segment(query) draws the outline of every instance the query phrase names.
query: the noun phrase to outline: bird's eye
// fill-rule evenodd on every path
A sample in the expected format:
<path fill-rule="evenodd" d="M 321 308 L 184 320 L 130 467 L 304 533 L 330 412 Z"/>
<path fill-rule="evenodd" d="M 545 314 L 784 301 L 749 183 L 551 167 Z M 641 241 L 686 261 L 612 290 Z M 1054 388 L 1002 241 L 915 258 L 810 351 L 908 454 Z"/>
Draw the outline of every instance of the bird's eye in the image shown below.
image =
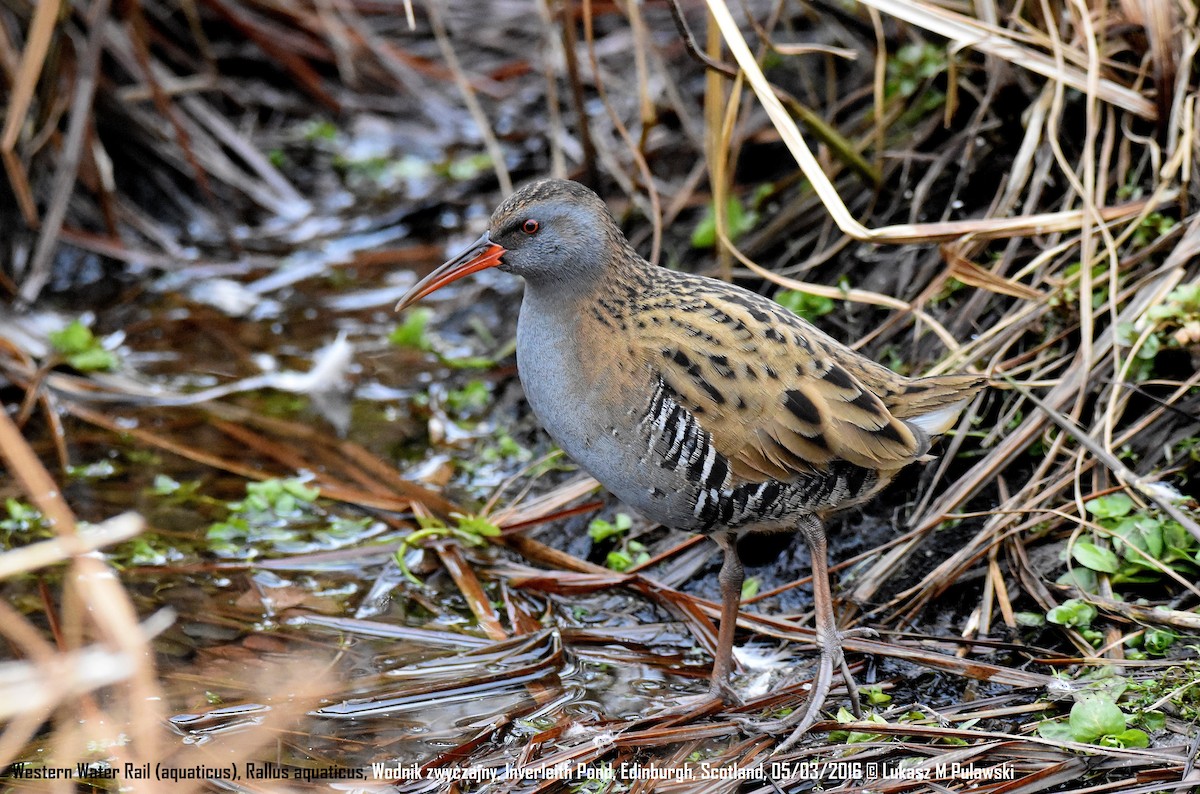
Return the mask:
<path fill-rule="evenodd" d="M 521 227 L 523 232 L 529 235 L 533 235 L 539 230 L 540 226 L 539 222 L 536 220 L 531 218 L 524 221 Z"/>

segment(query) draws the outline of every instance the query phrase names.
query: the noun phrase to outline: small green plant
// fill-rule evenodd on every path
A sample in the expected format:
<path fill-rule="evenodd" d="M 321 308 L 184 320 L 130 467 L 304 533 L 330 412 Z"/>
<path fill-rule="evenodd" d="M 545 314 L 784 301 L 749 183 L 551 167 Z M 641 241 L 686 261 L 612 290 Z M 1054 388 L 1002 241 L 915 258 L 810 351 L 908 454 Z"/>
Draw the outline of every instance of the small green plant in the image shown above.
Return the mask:
<path fill-rule="evenodd" d="M 14 498 L 6 498 L 4 509 L 5 517 L 0 519 L 0 546 L 7 549 L 25 545 L 38 540 L 43 540 L 54 536 L 49 524 L 39 510 Z"/>
<path fill-rule="evenodd" d="M 487 383 L 479 380 L 472 380 L 460 388 L 449 391 L 446 395 L 446 406 L 450 411 L 463 416 L 478 414 L 490 403 L 491 393 Z"/>
<path fill-rule="evenodd" d="M 403 322 L 394 329 L 388 338 L 390 343 L 399 347 L 413 349 L 434 354 L 441 364 L 452 369 L 485 369 L 495 366 L 496 362 L 511 352 L 511 348 L 503 347 L 493 356 L 461 355 L 450 355 L 439 348 L 439 344 L 428 333 L 429 322 L 433 315 L 433 311 L 425 307 L 417 307 L 408 311 Z"/>
<path fill-rule="evenodd" d="M 1144 380 L 1152 376 L 1156 357 L 1164 350 L 1189 349 L 1200 352 L 1200 281 L 1176 287 L 1160 305 L 1149 307 L 1143 319 L 1148 325 L 1129 323 L 1122 323 L 1117 326 L 1117 342 L 1124 347 L 1131 348 L 1138 343 L 1135 353 L 1136 359 L 1130 367 L 1130 377 L 1135 380 Z"/>
<path fill-rule="evenodd" d="M 889 99 L 896 98 L 907 102 L 916 98 L 905 110 L 900 119 L 901 126 L 912 126 L 932 112 L 944 106 L 946 102 L 945 92 L 930 85 L 933 79 L 947 70 L 949 63 L 945 47 L 930 43 L 904 45 L 888 60 L 883 94 Z"/>
<path fill-rule="evenodd" d="M 359 541 L 374 523 L 369 517 L 351 518 L 330 514 L 317 503 L 319 491 L 294 478 L 247 483 L 245 498 L 223 505 L 229 512 L 225 520 L 212 523 L 205 534 L 209 550 L 221 558 L 254 559 L 268 549 L 282 553 L 301 553 L 318 549 L 338 548 Z"/>
<path fill-rule="evenodd" d="M 1102 632 L 1091 627 L 1092 621 L 1097 617 L 1098 613 L 1095 607 L 1085 601 L 1077 599 L 1070 599 L 1046 612 L 1046 620 L 1052 623 L 1076 629 L 1079 633 L 1093 645 L 1097 646 L 1103 642 L 1104 636 Z"/>
<path fill-rule="evenodd" d="M 488 538 L 500 537 L 501 532 L 500 528 L 483 516 L 452 513 L 450 517 L 455 520 L 455 526 L 450 526 L 436 518 L 418 518 L 419 529 L 405 536 L 394 554 L 394 558 L 401 571 L 408 580 L 418 586 L 423 586 L 423 582 L 412 573 L 406 560 L 408 550 L 417 548 L 424 541 L 437 538 L 452 538 L 470 546 L 484 546 Z"/>
<path fill-rule="evenodd" d="M 617 778 L 615 770 L 610 762 L 605 761 L 596 765 L 588 767 L 592 774 L 589 778 L 572 782 L 569 789 L 572 794 L 618 794 L 629 790 L 629 786 Z"/>
<path fill-rule="evenodd" d="M 1100 573 L 1108 574 L 1113 584 L 1143 584 L 1158 582 L 1163 576 L 1162 568 L 1169 567 L 1180 575 L 1193 580 L 1200 574 L 1200 545 L 1179 522 L 1150 508 L 1137 510 L 1133 501 L 1128 495 L 1119 492 L 1091 499 L 1084 507 L 1105 535 L 1095 541 L 1076 541 L 1071 548 L 1072 559 L 1084 568 L 1083 572 L 1076 570 L 1060 581 L 1075 585 L 1088 592 L 1096 592 L 1095 574 Z"/>
<path fill-rule="evenodd" d="M 195 480 L 180 482 L 165 474 L 159 473 L 155 477 L 151 486 L 148 490 L 150 495 L 167 498 L 169 503 L 184 503 L 197 499 L 205 499 L 199 495 L 200 482 Z"/>
<path fill-rule="evenodd" d="M 428 336 L 428 324 L 433 315 L 433 311 L 426 307 L 415 307 L 406 312 L 403 320 L 392 332 L 387 339 L 390 343 L 399 347 L 409 348 L 424 351 L 430 351 L 433 346 Z"/>
<path fill-rule="evenodd" d="M 1200 279 L 1192 283 L 1181 286 L 1173 290 L 1161 304 L 1147 309 L 1146 319 L 1155 324 L 1153 337 L 1159 341 L 1159 348 L 1194 349 L 1200 348 Z"/>
<path fill-rule="evenodd" d="M 607 554 L 605 563 L 607 567 L 615 571 L 622 572 L 649 560 L 649 554 L 646 546 L 638 541 L 629 538 L 625 535 L 632 527 L 632 518 L 627 514 L 618 512 L 613 522 L 598 518 L 589 523 L 588 533 L 593 543 L 600 543 L 612 539 L 618 539 L 620 545 Z"/>
<path fill-rule="evenodd" d="M 813 321 L 834 311 L 836 305 L 832 299 L 797 290 L 781 289 L 775 293 L 774 300 L 783 307 L 808 320 Z"/>
<path fill-rule="evenodd" d="M 69 466 L 66 473 L 70 478 L 78 480 L 102 480 L 114 477 L 123 472 L 116 463 L 108 458 L 89 463 Z"/>
<path fill-rule="evenodd" d="M 1158 212 L 1151 212 L 1139 225 L 1132 237 L 1132 244 L 1139 248 L 1143 247 L 1169 232 L 1179 224 L 1177 220 Z"/>
<path fill-rule="evenodd" d="M 951 300 L 955 296 L 963 292 L 968 287 L 965 283 L 954 277 L 948 277 L 944 282 L 941 288 L 936 295 L 932 298 L 931 303 L 938 304 Z"/>
<path fill-rule="evenodd" d="M 740 198 L 731 194 L 727 199 L 725 215 L 726 233 L 730 240 L 735 242 L 757 224 L 759 216 L 756 210 L 745 206 Z M 699 249 L 715 247 L 717 239 L 716 219 L 714 206 L 710 205 L 694 230 L 691 239 L 691 246 Z"/>
<path fill-rule="evenodd" d="M 115 353 L 104 348 L 90 329 L 78 320 L 74 320 L 65 328 L 49 333 L 49 340 L 56 351 L 62 355 L 70 366 L 82 372 L 97 371 L 110 371 L 117 368 L 119 361 Z"/>
<path fill-rule="evenodd" d="M 761 580 L 756 576 L 745 577 L 742 585 L 740 597 L 742 601 L 753 598 L 758 595 L 761 587 Z"/>
<path fill-rule="evenodd" d="M 1151 656 L 1164 656 L 1181 636 L 1177 632 L 1159 627 L 1148 627 L 1144 631 L 1131 635 L 1126 641 L 1126 649 L 1125 654 L 1127 658 L 1138 660 L 1147 658 Z"/>
<path fill-rule="evenodd" d="M 1114 701 L 1101 695 L 1087 695 L 1078 700 L 1072 707 L 1068 718 L 1065 722 L 1060 719 L 1047 720 L 1039 724 L 1038 732 L 1043 738 L 1064 741 L 1072 741 L 1110 747 L 1128 748 L 1147 747 L 1149 743 L 1148 735 L 1142 730 L 1128 727 L 1129 718 Z"/>
<path fill-rule="evenodd" d="M 623 543 L 623 546 L 608 553 L 605 563 L 608 568 L 618 572 L 623 572 L 632 567 L 641 565 L 647 562 L 650 557 L 645 545 L 635 540 L 628 540 Z"/>
<path fill-rule="evenodd" d="M 1059 289 L 1049 298 L 1048 303 L 1051 307 L 1073 308 L 1077 306 L 1079 301 L 1081 262 L 1074 262 L 1064 269 Z M 1091 301 L 1093 309 L 1099 309 L 1107 303 L 1109 295 L 1108 269 L 1104 264 L 1093 265 L 1092 272 L 1092 296 Z"/>
<path fill-rule="evenodd" d="M 1130 682 L 1127 690 L 1135 716 L 1132 721 L 1149 731 L 1162 729 L 1165 718 L 1162 713 L 1148 708 L 1163 703 L 1181 722 L 1195 724 L 1200 718 L 1200 663 L 1193 660 L 1178 663 L 1164 669 L 1157 669 L 1153 675 L 1140 681 Z"/>
<path fill-rule="evenodd" d="M 894 56 L 888 60 L 884 90 L 885 96 L 900 96 L 907 99 L 915 95 L 924 82 L 946 71 L 949 63 L 945 47 L 930 43 L 914 44 L 901 46 Z"/>
<path fill-rule="evenodd" d="M 1134 353 L 1134 361 L 1128 365 L 1128 375 L 1130 379 L 1136 382 L 1144 381 L 1153 376 L 1154 362 L 1163 346 L 1160 337 L 1154 333 L 1144 337 Z M 1116 341 L 1121 347 L 1132 348 L 1138 343 L 1140 336 L 1134 324 L 1126 322 L 1117 324 L 1116 333 Z"/>
<path fill-rule="evenodd" d="M 886 705 L 892 701 L 892 696 L 884 692 L 879 684 L 872 686 L 861 688 L 860 691 L 870 705 L 877 706 Z"/>
<path fill-rule="evenodd" d="M 632 519 L 627 513 L 618 513 L 613 522 L 600 518 L 593 519 L 589 524 L 588 535 L 595 544 L 613 537 L 621 536 L 632 527 Z"/>
<path fill-rule="evenodd" d="M 129 540 L 113 549 L 109 556 L 110 561 L 120 569 L 144 566 L 162 566 L 171 562 L 184 559 L 185 555 L 160 536 L 152 534 L 147 534 Z"/>
<path fill-rule="evenodd" d="M 301 132 L 303 139 L 311 143 L 330 143 L 336 140 L 338 133 L 337 127 L 331 121 L 320 119 L 314 119 L 305 123 L 302 127 Z"/>
<path fill-rule="evenodd" d="M 1049 610 L 1045 619 L 1054 624 L 1075 627 L 1089 627 L 1098 614 L 1096 608 L 1087 602 L 1077 599 L 1070 599 Z"/>
<path fill-rule="evenodd" d="M 308 486 L 301 481 L 293 478 L 287 479 L 270 479 L 259 482 L 251 482 L 246 485 L 246 496 L 244 500 L 229 504 L 232 510 L 247 513 L 271 514 L 277 517 L 293 517 L 315 502 L 319 495 L 319 489 Z"/>
<path fill-rule="evenodd" d="M 1013 614 L 1018 626 L 1029 628 L 1040 628 L 1044 626 L 1046 622 L 1046 617 L 1040 613 L 1024 611 L 1020 611 Z"/>
<path fill-rule="evenodd" d="M 830 741 L 836 743 L 853 744 L 858 743 L 877 742 L 886 740 L 884 734 L 853 730 L 836 730 L 829 733 Z M 843 724 L 861 722 L 851 711 L 843 707 L 838 710 L 836 717 L 836 721 Z M 887 720 L 877 714 L 869 714 L 863 721 L 874 724 L 887 725 Z"/>
<path fill-rule="evenodd" d="M 478 458 L 482 463 L 491 464 L 507 461 L 526 462 L 532 458 L 532 452 L 521 445 L 504 429 L 497 429 L 491 439 L 484 440 L 478 452 Z"/>

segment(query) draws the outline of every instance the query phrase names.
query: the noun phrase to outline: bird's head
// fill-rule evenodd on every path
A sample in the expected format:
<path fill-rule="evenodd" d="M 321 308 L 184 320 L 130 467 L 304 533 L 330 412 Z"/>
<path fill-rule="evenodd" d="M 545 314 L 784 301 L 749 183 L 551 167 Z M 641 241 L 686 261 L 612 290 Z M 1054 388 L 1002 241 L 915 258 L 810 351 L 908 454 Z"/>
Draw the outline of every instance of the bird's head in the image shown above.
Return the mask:
<path fill-rule="evenodd" d="M 527 185 L 516 192 L 499 206 L 492 215 L 486 232 L 462 253 L 440 266 L 411 288 L 400 300 L 396 309 L 402 309 L 450 283 L 473 273 L 493 267 L 522 276 L 534 287 L 558 283 L 580 288 L 596 283 L 613 263 L 632 251 L 604 203 L 593 191 L 574 181 L 549 179 Z"/>

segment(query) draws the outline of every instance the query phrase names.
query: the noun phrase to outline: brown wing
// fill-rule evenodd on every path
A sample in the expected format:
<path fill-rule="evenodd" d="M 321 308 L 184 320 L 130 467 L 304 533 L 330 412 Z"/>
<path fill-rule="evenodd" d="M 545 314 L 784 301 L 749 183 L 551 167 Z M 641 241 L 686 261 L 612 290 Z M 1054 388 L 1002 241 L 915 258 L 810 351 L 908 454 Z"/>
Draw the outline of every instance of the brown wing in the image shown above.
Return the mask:
<path fill-rule="evenodd" d="M 864 360 L 812 326 L 765 298 L 719 282 L 680 278 L 673 293 L 644 300 L 638 337 L 644 364 L 661 377 L 712 438 L 717 451 L 726 457 L 736 478 L 755 482 L 768 478 L 787 481 L 840 459 L 869 469 L 895 470 L 921 457 L 929 446 L 924 432 L 898 418 L 856 373 L 864 362 L 890 375 L 895 384 L 879 384 L 881 392 L 901 390 L 906 379 Z"/>

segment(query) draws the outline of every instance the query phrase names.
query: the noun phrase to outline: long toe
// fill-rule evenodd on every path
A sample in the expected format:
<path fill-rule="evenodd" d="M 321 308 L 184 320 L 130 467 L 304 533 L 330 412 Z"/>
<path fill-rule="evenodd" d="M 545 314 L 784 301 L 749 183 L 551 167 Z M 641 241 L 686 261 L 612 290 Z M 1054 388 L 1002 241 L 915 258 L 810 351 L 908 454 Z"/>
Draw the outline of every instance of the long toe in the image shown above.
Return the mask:
<path fill-rule="evenodd" d="M 849 638 L 858 638 L 877 639 L 880 635 L 878 631 L 873 628 L 865 626 L 859 626 L 846 629 L 840 630 L 839 634 L 842 639 Z"/>
<path fill-rule="evenodd" d="M 834 665 L 834 659 L 823 653 L 819 660 L 817 674 L 813 679 L 809 695 L 802 708 L 794 711 L 782 718 L 766 720 L 746 717 L 734 720 L 749 732 L 777 735 L 791 732 L 782 749 L 792 746 L 811 726 L 817 719 L 831 689 Z"/>
<path fill-rule="evenodd" d="M 709 697 L 720 700 L 725 704 L 729 706 L 738 707 L 744 705 L 744 700 L 738 693 L 727 679 L 712 679 L 710 682 Z"/>
<path fill-rule="evenodd" d="M 861 700 L 857 684 L 850 671 L 839 641 L 838 660 L 839 668 L 846 688 L 852 711 L 856 718 L 860 720 L 865 717 L 861 707 Z M 869 627 L 857 627 L 839 631 L 841 640 L 851 637 L 878 638 L 880 633 Z"/>
<path fill-rule="evenodd" d="M 848 693 L 853 711 L 858 718 L 862 718 L 857 688 L 841 649 L 840 638 L 847 636 L 870 636 L 876 633 L 871 629 L 853 629 L 839 633 L 837 642 L 822 643 L 816 674 L 813 679 L 808 697 L 803 706 L 785 717 L 776 719 L 762 719 L 750 717 L 738 717 L 734 720 L 749 733 L 776 735 L 788 734 L 787 739 L 775 749 L 774 754 L 785 752 L 793 747 L 819 718 L 832 686 L 834 668 L 839 669 Z"/>

